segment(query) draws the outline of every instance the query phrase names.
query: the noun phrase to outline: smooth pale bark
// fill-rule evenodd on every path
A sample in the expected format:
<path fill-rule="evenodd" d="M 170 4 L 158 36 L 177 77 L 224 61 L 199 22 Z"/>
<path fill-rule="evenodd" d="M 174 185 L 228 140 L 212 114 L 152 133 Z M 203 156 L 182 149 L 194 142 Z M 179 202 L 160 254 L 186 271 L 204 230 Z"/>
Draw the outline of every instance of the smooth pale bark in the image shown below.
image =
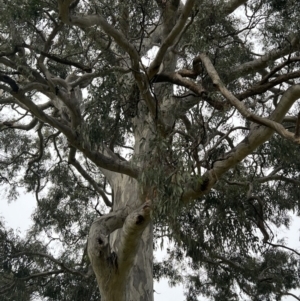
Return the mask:
<path fill-rule="evenodd" d="M 101 295 L 101 300 L 110 301 L 153 301 L 153 271 L 152 267 L 153 257 L 153 245 L 152 226 L 150 220 L 151 205 L 148 200 L 143 204 L 139 194 L 139 190 L 136 180 L 124 175 L 118 175 L 115 179 L 113 187 L 114 191 L 114 199 L 119 201 L 114 205 L 114 211 L 94 222 L 91 228 L 89 236 L 88 250 L 93 269 L 97 279 Z"/>
<path fill-rule="evenodd" d="M 138 248 L 135 253 L 134 250 L 128 250 L 129 252 L 128 256 L 134 256 L 133 265 L 128 276 L 126 287 L 126 301 L 133 301 L 135 300 L 140 301 L 153 300 L 153 240 L 152 225 L 150 222 L 142 235 L 139 242 Z M 132 207 L 136 207 L 140 205 L 142 201 L 137 182 L 133 179 L 123 175 L 118 175 L 114 180 L 114 188 L 115 200 L 118 200 L 115 206 L 114 210 L 125 206 Z M 124 237 L 122 237 L 123 234 L 122 229 L 117 231 L 112 234 L 110 239 L 112 248 L 118 251 L 118 246 Z M 136 237 L 136 233 L 132 235 Z M 126 257 L 124 260 L 128 260 Z"/>

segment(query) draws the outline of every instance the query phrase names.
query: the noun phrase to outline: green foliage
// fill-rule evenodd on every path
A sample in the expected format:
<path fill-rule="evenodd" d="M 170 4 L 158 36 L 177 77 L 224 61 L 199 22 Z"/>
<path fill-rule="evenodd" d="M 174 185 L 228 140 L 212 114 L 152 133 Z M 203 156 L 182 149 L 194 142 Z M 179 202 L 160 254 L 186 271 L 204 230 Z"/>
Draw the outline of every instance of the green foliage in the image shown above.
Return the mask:
<path fill-rule="evenodd" d="M 80 301 L 87 297 L 90 300 L 99 300 L 99 290 L 95 284 L 95 280 L 87 279 L 79 275 L 79 271 L 84 272 L 87 267 L 88 262 L 73 259 L 65 254 L 62 254 L 55 260 L 60 261 L 69 266 L 76 266 L 78 275 L 69 274 L 59 268 L 61 267 L 51 260 L 50 250 L 46 247 L 34 235 L 25 239 L 17 235 L 11 230 L 4 230 L 4 226 L 1 222 L 0 235 L 0 263 L 0 280 L 1 288 L 9 286 L 12 288 L 3 295 L 2 300 L 14 300 L 18 301 L 25 300 L 30 300 L 34 295 L 43 300 L 55 301 L 66 300 L 76 300 Z M 48 278 L 44 277 L 36 277 L 35 275 L 42 272 L 50 274 Z"/>

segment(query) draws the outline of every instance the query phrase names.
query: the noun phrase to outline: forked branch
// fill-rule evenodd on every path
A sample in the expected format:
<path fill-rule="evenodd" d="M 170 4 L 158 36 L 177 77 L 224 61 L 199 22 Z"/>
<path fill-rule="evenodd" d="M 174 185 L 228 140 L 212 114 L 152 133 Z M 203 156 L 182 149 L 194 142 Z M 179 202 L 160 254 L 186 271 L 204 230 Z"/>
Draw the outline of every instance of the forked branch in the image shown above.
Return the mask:
<path fill-rule="evenodd" d="M 126 284 L 126 280 L 132 266 L 141 238 L 143 232 L 149 223 L 150 219 L 151 206 L 151 202 L 147 201 L 141 206 L 129 214 L 130 208 L 126 207 L 99 218 L 92 224 L 89 235 L 88 242 L 88 254 L 101 292 L 105 291 L 106 295 L 105 300 L 123 300 L 122 294 Z M 114 245 L 114 249 L 111 248 L 109 236 L 113 231 L 122 227 L 120 235 L 120 240 Z M 107 280 L 109 276 L 109 283 Z M 116 291 L 116 284 L 118 288 Z"/>

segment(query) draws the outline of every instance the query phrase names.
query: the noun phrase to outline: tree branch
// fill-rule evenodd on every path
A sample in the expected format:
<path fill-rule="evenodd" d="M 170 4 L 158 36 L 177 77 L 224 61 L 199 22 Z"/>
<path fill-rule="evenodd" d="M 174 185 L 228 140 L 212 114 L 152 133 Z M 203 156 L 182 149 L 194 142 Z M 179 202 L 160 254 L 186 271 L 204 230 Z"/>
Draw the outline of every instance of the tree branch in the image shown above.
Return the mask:
<path fill-rule="evenodd" d="M 3 126 L 8 129 L 9 128 L 18 129 L 28 131 L 32 129 L 37 125 L 38 121 L 38 119 L 37 118 L 33 118 L 30 122 L 31 123 L 25 124 L 15 124 L 15 122 L 13 121 L 8 121 L 1 123 L 0 124 L 0 130 L 4 129 Z"/>
<path fill-rule="evenodd" d="M 17 84 L 13 79 L 6 75 L 4 75 L 0 73 L 0 81 L 1 81 L 8 84 L 11 88 L 13 90 L 11 91 L 18 92 L 19 88 L 19 86 Z"/>
<path fill-rule="evenodd" d="M 48 254 L 39 252 L 29 252 L 26 251 L 17 253 L 9 256 L 12 258 L 20 257 L 25 255 L 26 256 L 37 256 L 46 258 L 60 266 L 63 270 L 67 271 L 67 272 L 72 274 L 81 276 L 85 278 L 88 278 L 88 275 L 82 273 L 73 269 L 69 268 L 63 263 L 56 259 L 52 256 Z M 62 271 L 61 269 L 60 271 Z M 40 274 L 36 274 L 38 275 Z M 37 277 L 39 276 L 35 276 Z"/>
<path fill-rule="evenodd" d="M 25 44 L 20 46 L 33 50 L 34 50 L 39 53 L 43 56 L 48 58 L 56 62 L 63 64 L 63 65 L 72 66 L 82 70 L 88 73 L 92 72 L 92 68 L 90 66 L 86 66 L 78 62 L 71 61 L 65 58 L 63 58 L 57 57 L 57 56 L 47 52 L 38 50 L 33 47 Z"/>
<path fill-rule="evenodd" d="M 62 269 L 58 270 L 56 270 L 44 272 L 37 273 L 35 274 L 31 274 L 30 276 L 18 278 L 20 280 L 27 281 L 34 278 L 45 277 L 51 275 L 55 275 L 60 274 L 66 272 Z"/>
<path fill-rule="evenodd" d="M 295 298 L 296 300 L 300 301 L 300 298 L 295 295 L 291 293 L 285 292 L 287 293 L 282 293 L 279 295 L 284 296 L 291 296 Z"/>
<path fill-rule="evenodd" d="M 13 282 L 8 286 L 6 288 L 4 284 L 0 289 L 0 295 L 2 295 L 9 291 L 13 289 L 16 284 L 15 281 L 11 281 Z"/>
<path fill-rule="evenodd" d="M 289 250 L 293 252 L 299 256 L 300 256 L 300 253 L 293 249 L 283 245 L 270 243 L 271 242 L 265 242 L 268 244 L 274 247 L 281 247 L 285 249 Z"/>
<path fill-rule="evenodd" d="M 133 262 L 140 242 L 140 238 L 144 230 L 147 226 L 150 221 L 150 215 L 152 208 L 152 204 L 150 200 L 148 200 L 140 207 L 136 210 L 129 214 L 125 221 L 121 234 L 121 239 L 118 245 L 119 253 L 118 251 L 119 259 L 120 263 L 119 264 L 120 270 L 128 270 L 131 266 Z"/>
<path fill-rule="evenodd" d="M 209 97 L 208 92 L 204 89 L 200 83 L 196 83 L 190 80 L 185 78 L 178 72 L 172 73 L 165 73 L 157 74 L 154 78 L 153 83 L 165 82 L 169 82 L 187 88 L 196 94 L 195 96 L 190 96 L 186 98 L 182 101 L 182 105 L 178 105 L 178 112 L 182 114 L 182 111 L 186 111 L 199 102 L 201 99 L 197 98 L 196 100 L 196 96 L 200 97 L 208 103 L 213 107 L 219 110 L 224 110 L 228 105 L 228 103 L 213 99 Z"/>
<path fill-rule="evenodd" d="M 281 75 L 277 77 L 273 80 L 266 83 L 265 84 L 263 80 L 249 88 L 245 91 L 237 95 L 236 96 L 237 99 L 242 100 L 251 96 L 253 96 L 264 93 L 265 92 L 275 86 L 287 81 L 291 79 L 298 78 L 300 75 L 300 71 L 290 73 Z"/>
<path fill-rule="evenodd" d="M 31 168 L 33 164 L 39 162 L 41 160 L 44 153 L 44 141 L 43 137 L 42 132 L 43 123 L 40 123 L 40 124 L 37 131 L 38 132 L 39 142 L 39 149 L 35 155 L 35 157 L 31 160 L 28 162 L 28 166 L 26 171 L 26 175 L 28 172 Z"/>
<path fill-rule="evenodd" d="M 54 118 L 50 116 L 45 113 L 33 102 L 20 91 L 18 93 L 12 92 L 12 95 L 17 99 L 21 106 L 25 105 L 30 112 L 40 120 L 51 125 L 63 133 L 68 138 L 71 145 L 78 149 L 83 153 L 93 162 L 98 166 L 103 168 L 114 172 L 127 174 L 129 177 L 137 178 L 139 174 L 139 168 L 133 167 L 131 163 L 115 158 L 108 157 L 96 151 L 91 150 L 89 145 L 85 142 L 83 137 L 78 133 L 74 132 L 71 128 L 59 122 Z"/>
<path fill-rule="evenodd" d="M 287 182 L 289 183 L 300 186 L 300 180 L 293 179 L 285 177 L 282 175 L 271 175 L 266 177 L 256 178 L 255 180 L 260 183 L 264 183 L 270 181 L 276 181 L 274 180 Z"/>
<path fill-rule="evenodd" d="M 300 113 L 299 111 L 296 124 L 295 133 L 295 138 L 299 138 L 300 136 Z"/>
<path fill-rule="evenodd" d="M 79 162 L 75 159 L 76 149 L 72 147 L 71 146 L 69 154 L 68 163 L 73 165 L 77 170 L 93 187 L 100 195 L 107 206 L 112 207 L 112 203 L 108 198 L 105 193 L 99 186 L 96 182 L 84 169 Z"/>

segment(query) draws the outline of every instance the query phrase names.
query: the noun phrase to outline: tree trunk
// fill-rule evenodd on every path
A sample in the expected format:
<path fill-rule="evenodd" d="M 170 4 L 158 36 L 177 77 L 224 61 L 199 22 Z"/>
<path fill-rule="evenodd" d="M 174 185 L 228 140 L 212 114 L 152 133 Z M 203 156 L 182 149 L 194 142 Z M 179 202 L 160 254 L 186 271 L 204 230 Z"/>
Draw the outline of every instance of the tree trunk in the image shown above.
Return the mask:
<path fill-rule="evenodd" d="M 135 260 L 128 279 L 126 290 L 126 301 L 154 301 L 153 294 L 153 228 L 151 222 L 145 230 L 143 234 Z"/>
<path fill-rule="evenodd" d="M 96 276 L 100 291 L 101 296 L 101 300 L 110 301 L 153 301 L 153 229 L 150 218 L 151 207 L 151 203 L 146 194 L 141 192 L 138 182 L 134 179 L 126 175 L 109 172 L 104 170 L 103 172 L 109 181 L 113 191 L 113 199 L 114 203 L 112 212 L 98 219 L 92 224 L 89 236 L 88 245 L 88 251 L 92 266 Z M 149 135 L 149 131 L 138 131 L 140 135 L 141 139 L 136 138 L 136 150 L 138 153 L 148 148 Z"/>
<path fill-rule="evenodd" d="M 124 294 L 126 301 L 153 301 L 153 230 L 152 223 L 149 223 L 143 233 L 139 243 L 137 252 L 132 266 L 129 273 Z M 137 182 L 133 179 L 127 176 L 121 175 L 117 175 L 114 182 L 114 198 L 116 202 L 114 205 L 114 211 L 124 207 L 129 206 L 134 208 L 140 206 L 142 203 Z M 117 248 L 118 242 L 121 239 L 122 231 L 121 229 L 115 231 L 110 238 L 112 249 Z"/>

